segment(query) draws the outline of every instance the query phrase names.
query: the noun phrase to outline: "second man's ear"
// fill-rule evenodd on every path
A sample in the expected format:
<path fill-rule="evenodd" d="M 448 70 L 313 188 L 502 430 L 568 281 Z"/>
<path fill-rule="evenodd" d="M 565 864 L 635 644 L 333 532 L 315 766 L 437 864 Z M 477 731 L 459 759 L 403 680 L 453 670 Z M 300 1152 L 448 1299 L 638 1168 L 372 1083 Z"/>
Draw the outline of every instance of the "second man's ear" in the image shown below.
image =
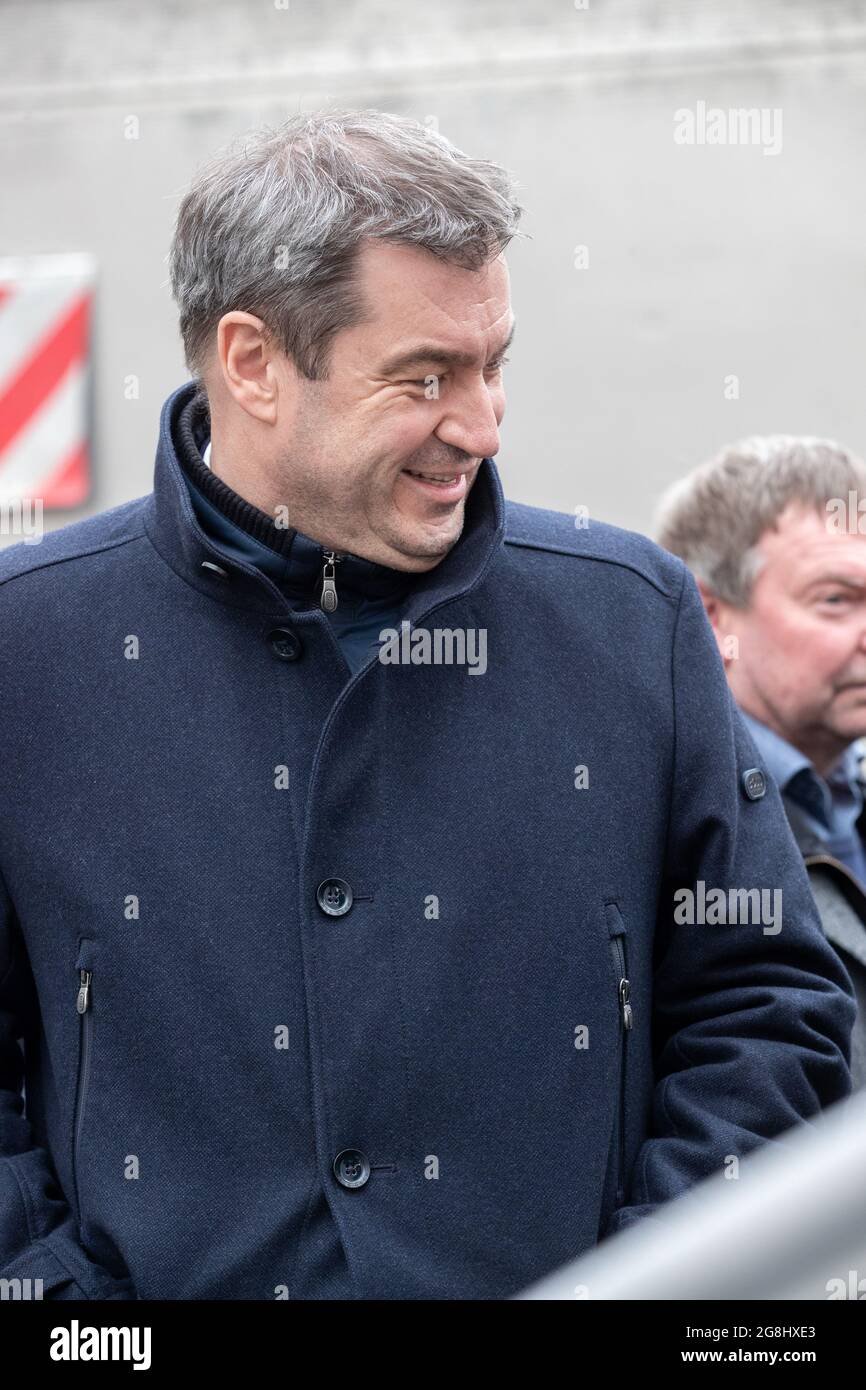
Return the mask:
<path fill-rule="evenodd" d="M 736 638 L 732 638 L 727 622 L 728 612 L 728 606 L 700 579 L 696 577 L 696 583 L 715 636 L 722 658 L 726 663 L 733 658 L 732 643 L 736 643 Z"/>

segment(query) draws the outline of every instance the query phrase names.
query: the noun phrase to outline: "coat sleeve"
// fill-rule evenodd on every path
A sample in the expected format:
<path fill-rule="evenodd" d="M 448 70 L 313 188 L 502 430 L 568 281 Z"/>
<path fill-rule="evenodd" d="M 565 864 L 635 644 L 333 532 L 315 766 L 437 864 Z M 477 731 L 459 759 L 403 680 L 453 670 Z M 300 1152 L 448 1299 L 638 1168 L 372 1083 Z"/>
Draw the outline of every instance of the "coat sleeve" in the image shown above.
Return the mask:
<path fill-rule="evenodd" d="M 35 1297 L 39 1285 L 22 1281 L 42 1280 L 41 1297 L 46 1300 L 132 1300 L 137 1297 L 130 1279 L 119 1279 L 91 1260 L 78 1241 L 74 1216 L 64 1197 L 48 1152 L 35 1144 L 31 1126 L 25 1115 L 23 1087 L 26 1038 L 37 1036 L 39 1026 L 35 986 L 9 893 L 0 875 L 0 1279 L 21 1279 L 23 1292 Z"/>
<path fill-rule="evenodd" d="M 610 1235 L 706 1177 L 721 1172 L 729 1155 L 740 1157 L 851 1093 L 850 1046 L 856 1007 L 850 977 L 822 930 L 801 856 L 789 828 L 778 791 L 768 775 L 765 795 L 750 801 L 743 788 L 743 772 L 762 765 L 760 757 L 731 696 L 716 643 L 692 575 L 685 567 L 672 653 L 675 744 L 667 854 L 653 953 L 652 1019 L 654 1074 L 650 1127 L 633 1163 L 626 1205 L 615 1211 L 603 1235 Z M 765 888 L 767 909 L 778 904 L 778 922 L 768 922 L 771 913 L 737 912 L 751 920 L 725 924 L 688 922 L 688 900 L 678 889 L 697 891 L 701 879 L 706 891 L 740 889 Z"/>

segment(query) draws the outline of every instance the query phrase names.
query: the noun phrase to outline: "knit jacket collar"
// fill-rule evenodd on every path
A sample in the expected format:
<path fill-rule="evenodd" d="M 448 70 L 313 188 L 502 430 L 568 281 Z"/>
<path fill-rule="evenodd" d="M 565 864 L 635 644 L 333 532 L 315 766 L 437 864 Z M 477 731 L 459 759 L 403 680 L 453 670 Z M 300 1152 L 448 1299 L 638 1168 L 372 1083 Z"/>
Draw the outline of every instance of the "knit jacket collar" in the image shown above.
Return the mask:
<path fill-rule="evenodd" d="M 278 528 L 272 518 L 236 494 L 204 462 L 200 455 L 208 425 L 200 401 L 185 415 L 199 393 L 195 381 L 188 381 L 168 396 L 162 408 L 153 487 L 145 512 L 145 525 L 152 542 L 164 559 L 189 584 L 219 601 L 273 615 L 285 611 L 284 586 L 276 584 L 261 568 L 236 556 L 205 530 L 196 514 L 188 479 L 226 516 L 279 554 L 301 561 L 297 574 L 313 577 L 312 550 L 318 568 L 322 562 L 321 546 L 295 530 Z M 505 526 L 505 499 L 493 459 L 484 458 L 467 502 L 464 529 L 456 544 L 433 569 L 413 576 L 403 616 L 414 624 L 435 607 L 468 594 L 480 584 L 502 549 Z M 360 557 L 352 557 L 354 572 L 373 583 L 390 569 Z"/>
<path fill-rule="evenodd" d="M 202 455 L 210 436 L 210 421 L 206 399 L 196 393 L 179 411 L 177 428 L 177 454 L 189 486 L 196 514 L 206 532 L 238 558 L 251 560 L 296 599 L 317 600 L 320 594 L 326 548 L 300 531 L 276 525 L 276 520 L 239 495 L 205 463 Z M 336 581 L 342 602 L 347 596 L 369 599 L 401 599 L 413 585 L 417 575 L 343 552 L 335 565 Z"/>

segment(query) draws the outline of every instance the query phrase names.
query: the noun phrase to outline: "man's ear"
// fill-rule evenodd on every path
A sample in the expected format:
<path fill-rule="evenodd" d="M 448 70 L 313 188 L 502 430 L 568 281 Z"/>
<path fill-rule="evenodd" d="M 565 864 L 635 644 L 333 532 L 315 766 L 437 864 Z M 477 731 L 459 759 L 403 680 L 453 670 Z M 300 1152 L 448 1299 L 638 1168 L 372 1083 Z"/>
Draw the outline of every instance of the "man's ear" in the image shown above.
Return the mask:
<path fill-rule="evenodd" d="M 251 418 L 272 425 L 276 419 L 277 401 L 275 358 L 273 343 L 262 319 L 243 311 L 231 311 L 220 317 L 216 332 L 216 353 L 225 387 L 231 397 Z"/>
<path fill-rule="evenodd" d="M 728 620 L 730 608 L 701 579 L 696 577 L 696 583 L 715 636 L 720 653 L 726 665 L 737 656 L 738 638 L 731 633 Z"/>

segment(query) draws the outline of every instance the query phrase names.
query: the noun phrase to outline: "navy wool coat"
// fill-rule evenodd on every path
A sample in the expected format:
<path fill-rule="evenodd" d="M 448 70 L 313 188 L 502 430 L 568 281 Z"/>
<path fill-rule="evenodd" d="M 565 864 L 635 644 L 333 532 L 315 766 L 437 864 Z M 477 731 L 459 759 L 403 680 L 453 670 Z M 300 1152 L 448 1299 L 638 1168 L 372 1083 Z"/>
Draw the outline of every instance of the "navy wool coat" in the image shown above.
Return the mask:
<path fill-rule="evenodd" d="M 497 1298 L 509 1295 L 850 1091 L 851 981 L 823 934 L 777 791 L 743 775 L 760 761 L 733 703 L 695 584 L 682 563 L 636 533 L 506 501 L 492 459 L 482 462 L 459 543 L 414 587 L 404 616 L 414 628 L 485 630 L 487 669 L 369 659 L 352 676 L 322 610 L 295 608 L 261 570 L 226 556 L 196 523 L 172 434 L 194 383 L 183 384 L 163 405 L 153 493 L 0 553 L 0 1278 L 42 1279 L 45 1299 Z M 780 930 L 759 921 L 685 922 L 675 893 L 757 889 L 782 892 Z"/>

